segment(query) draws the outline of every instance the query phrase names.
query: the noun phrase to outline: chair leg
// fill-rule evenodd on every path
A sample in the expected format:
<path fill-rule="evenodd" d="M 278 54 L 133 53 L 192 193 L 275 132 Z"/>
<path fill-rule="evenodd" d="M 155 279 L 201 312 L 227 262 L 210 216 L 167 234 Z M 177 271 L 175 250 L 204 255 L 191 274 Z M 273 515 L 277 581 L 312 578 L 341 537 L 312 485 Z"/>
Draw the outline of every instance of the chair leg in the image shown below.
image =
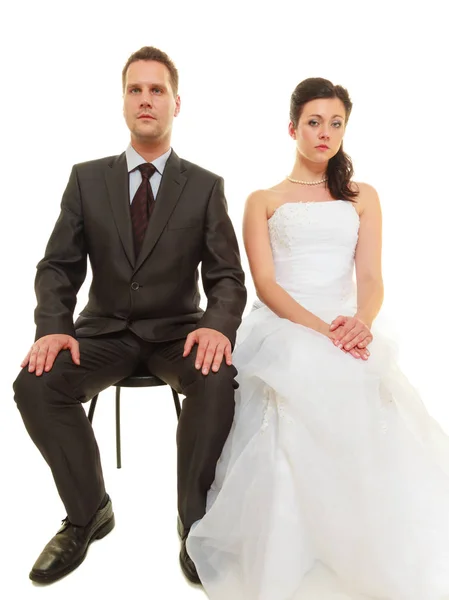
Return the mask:
<path fill-rule="evenodd" d="M 88 419 L 92 425 L 92 423 L 94 414 L 99 394 L 96 394 L 91 400 L 88 413 Z"/>
<path fill-rule="evenodd" d="M 120 469 L 121 467 L 121 443 L 120 420 L 120 395 L 121 389 L 118 385 L 116 388 L 116 448 L 117 464 L 117 468 Z"/>
<path fill-rule="evenodd" d="M 179 419 L 181 411 L 181 407 L 178 393 L 172 388 L 171 388 L 175 406 L 178 420 Z"/>

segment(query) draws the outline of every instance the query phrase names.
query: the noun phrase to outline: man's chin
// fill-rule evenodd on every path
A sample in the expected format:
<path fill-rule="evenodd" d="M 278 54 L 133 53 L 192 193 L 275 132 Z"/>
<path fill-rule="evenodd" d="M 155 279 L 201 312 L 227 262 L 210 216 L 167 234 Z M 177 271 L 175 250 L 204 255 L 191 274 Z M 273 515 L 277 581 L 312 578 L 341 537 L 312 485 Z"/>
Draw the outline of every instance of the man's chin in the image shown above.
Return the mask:
<path fill-rule="evenodd" d="M 153 143 L 159 140 L 161 136 L 159 131 L 152 130 L 152 131 L 147 130 L 143 130 L 140 128 L 131 132 L 134 138 L 142 143 Z"/>

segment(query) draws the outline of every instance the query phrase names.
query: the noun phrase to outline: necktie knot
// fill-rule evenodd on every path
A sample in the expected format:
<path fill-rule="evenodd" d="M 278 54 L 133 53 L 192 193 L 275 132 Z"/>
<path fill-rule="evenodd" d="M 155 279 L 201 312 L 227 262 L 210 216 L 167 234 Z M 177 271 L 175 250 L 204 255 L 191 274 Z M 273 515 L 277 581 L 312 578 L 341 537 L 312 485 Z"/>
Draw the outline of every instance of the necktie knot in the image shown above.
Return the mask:
<path fill-rule="evenodd" d="M 152 176 L 155 173 L 156 169 L 154 165 L 150 163 L 146 163 L 139 165 L 139 169 L 141 173 L 142 177 L 149 180 Z"/>

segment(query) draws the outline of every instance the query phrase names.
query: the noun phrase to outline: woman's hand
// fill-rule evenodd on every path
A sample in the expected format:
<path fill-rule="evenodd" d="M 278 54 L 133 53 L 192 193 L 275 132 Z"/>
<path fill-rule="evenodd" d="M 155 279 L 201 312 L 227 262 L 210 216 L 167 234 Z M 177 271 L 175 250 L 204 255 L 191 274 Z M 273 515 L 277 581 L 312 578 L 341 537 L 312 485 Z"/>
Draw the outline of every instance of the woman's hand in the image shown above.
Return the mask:
<path fill-rule="evenodd" d="M 351 354 L 354 358 L 359 359 L 367 360 L 369 356 L 369 352 L 367 348 L 362 349 L 355 347 L 348 351 L 344 348 L 340 348 L 343 352 Z M 337 347 L 337 343 L 339 340 L 337 336 L 339 330 L 333 332 L 329 331 L 327 336 Z"/>
<path fill-rule="evenodd" d="M 335 345 L 341 349 L 349 352 L 354 349 L 361 350 L 370 353 L 366 348 L 373 338 L 370 328 L 360 319 L 356 316 L 352 317 L 344 316 L 340 315 L 333 320 L 330 326 L 330 332 L 334 334 L 332 339 Z"/>

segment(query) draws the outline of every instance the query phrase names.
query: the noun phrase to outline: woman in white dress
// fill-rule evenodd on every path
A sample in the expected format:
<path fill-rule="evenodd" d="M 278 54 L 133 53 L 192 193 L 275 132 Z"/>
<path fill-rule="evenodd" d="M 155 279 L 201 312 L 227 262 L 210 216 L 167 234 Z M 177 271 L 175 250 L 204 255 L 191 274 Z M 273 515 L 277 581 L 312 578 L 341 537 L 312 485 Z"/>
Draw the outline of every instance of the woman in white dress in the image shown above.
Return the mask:
<path fill-rule="evenodd" d="M 389 600 L 439 600 L 449 594 L 449 440 L 427 412 L 417 393 L 397 367 L 394 344 L 371 326 L 382 305 L 381 244 L 381 212 L 377 193 L 370 185 L 351 182 L 352 164 L 341 143 L 352 105 L 346 89 L 316 77 L 300 83 L 292 94 L 289 133 L 296 143 L 296 158 L 290 177 L 272 188 L 249 195 L 244 216 L 244 241 L 259 301 L 240 328 L 233 360 L 239 372 L 234 423 L 217 468 L 215 481 L 209 493 L 207 514 L 191 528 L 186 546 L 208 595 L 213 600 L 300 600 L 374 597 Z"/>

